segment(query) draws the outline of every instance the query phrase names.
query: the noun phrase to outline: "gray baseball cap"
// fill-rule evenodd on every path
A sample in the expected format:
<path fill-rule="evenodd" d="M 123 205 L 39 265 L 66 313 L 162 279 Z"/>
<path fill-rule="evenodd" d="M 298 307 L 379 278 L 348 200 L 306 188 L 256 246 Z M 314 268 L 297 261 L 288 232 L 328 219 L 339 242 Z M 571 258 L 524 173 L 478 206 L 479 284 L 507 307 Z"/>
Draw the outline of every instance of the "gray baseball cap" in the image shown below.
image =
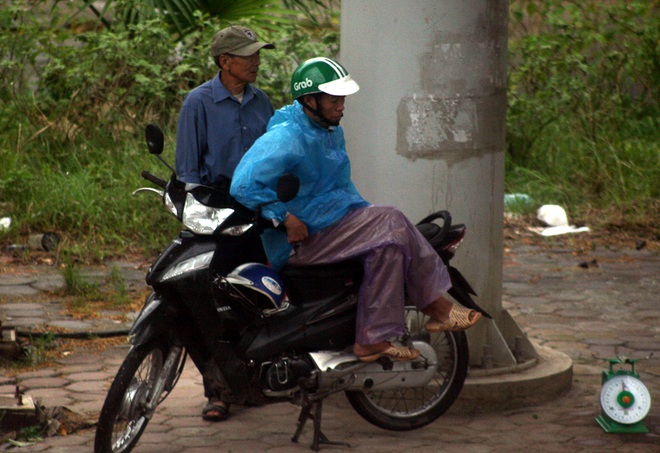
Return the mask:
<path fill-rule="evenodd" d="M 233 25 L 217 32 L 212 41 L 210 54 L 214 58 L 223 54 L 230 54 L 240 56 L 250 56 L 263 48 L 270 49 L 276 48 L 273 44 L 259 42 L 257 35 L 253 30 L 244 26 Z"/>

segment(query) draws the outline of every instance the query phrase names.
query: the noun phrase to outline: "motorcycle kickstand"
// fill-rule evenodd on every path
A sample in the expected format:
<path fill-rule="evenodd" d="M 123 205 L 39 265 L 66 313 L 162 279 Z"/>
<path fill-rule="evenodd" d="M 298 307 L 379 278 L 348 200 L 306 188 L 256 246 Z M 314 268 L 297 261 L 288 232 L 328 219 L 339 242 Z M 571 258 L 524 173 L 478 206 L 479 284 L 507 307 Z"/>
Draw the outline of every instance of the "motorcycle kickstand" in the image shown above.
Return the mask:
<path fill-rule="evenodd" d="M 313 437 L 313 442 L 310 447 L 313 451 L 320 451 L 320 444 L 329 445 L 343 446 L 351 448 L 350 444 L 343 442 L 339 442 L 331 441 L 325 436 L 321 430 L 322 408 L 322 404 L 327 394 L 319 397 L 310 397 L 308 391 L 302 390 L 301 394 L 302 404 L 302 408 L 297 421 L 297 428 L 291 440 L 297 443 L 305 424 L 308 419 L 312 419 L 314 432 Z"/>

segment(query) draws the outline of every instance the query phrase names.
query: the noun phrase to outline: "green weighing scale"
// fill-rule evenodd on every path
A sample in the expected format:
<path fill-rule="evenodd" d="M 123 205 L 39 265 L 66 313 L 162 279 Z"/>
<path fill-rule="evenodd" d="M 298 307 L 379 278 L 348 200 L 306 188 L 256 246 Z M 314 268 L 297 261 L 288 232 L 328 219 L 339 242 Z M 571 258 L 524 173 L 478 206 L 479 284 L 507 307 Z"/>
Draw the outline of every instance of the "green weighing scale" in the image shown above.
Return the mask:
<path fill-rule="evenodd" d="M 639 378 L 639 374 L 635 372 L 635 364 L 639 359 L 634 359 L 616 356 L 611 359 L 600 359 L 609 361 L 609 371 L 602 371 L 602 388 L 600 396 L 601 414 L 595 419 L 606 433 L 649 433 L 648 429 L 644 426 L 643 421 L 650 411 L 651 405 L 651 396 L 649 391 Z M 614 365 L 630 365 L 630 370 L 620 369 L 614 371 Z"/>

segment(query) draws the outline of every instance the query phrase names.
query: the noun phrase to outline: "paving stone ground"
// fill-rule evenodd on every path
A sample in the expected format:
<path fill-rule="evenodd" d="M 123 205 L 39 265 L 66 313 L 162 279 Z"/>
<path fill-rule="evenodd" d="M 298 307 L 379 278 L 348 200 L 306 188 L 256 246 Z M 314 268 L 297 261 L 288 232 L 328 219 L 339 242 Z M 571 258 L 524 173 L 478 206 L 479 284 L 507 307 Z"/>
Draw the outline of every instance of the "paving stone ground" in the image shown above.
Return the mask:
<path fill-rule="evenodd" d="M 405 451 L 463 453 L 536 452 L 660 452 L 660 258 L 655 250 L 597 248 L 586 256 L 577 256 L 569 249 L 518 244 L 508 247 L 504 260 L 503 306 L 536 345 L 563 352 L 573 360 L 573 379 L 571 389 L 552 401 L 509 410 L 462 413 L 460 399 L 450 411 L 427 427 L 410 432 L 390 432 L 372 426 L 356 414 L 341 394 L 331 397 L 324 406 L 323 429 L 328 438 L 349 442 L 353 448 L 323 446 L 322 452 L 401 452 Z M 176 388 L 157 412 L 135 450 L 142 453 L 253 452 L 285 453 L 310 451 L 311 427 L 305 429 L 298 444 L 290 442 L 299 410 L 288 402 L 259 407 L 233 407 L 229 421 L 215 424 L 203 421 L 199 414 L 204 402 L 201 377 L 190 363 Z M 56 367 L 23 372 L 14 377 L 0 373 L 0 394 L 12 392 L 16 384 L 47 406 L 69 406 L 95 420 L 103 403 L 105 393 L 127 350 L 127 345 L 120 344 L 101 351 L 74 351 L 59 361 Z M 593 356 L 609 358 L 616 354 L 632 357 L 645 357 L 654 352 L 652 359 L 638 362 L 637 370 L 653 397 L 653 407 L 645 422 L 650 434 L 607 434 L 593 420 L 599 413 L 600 374 L 608 365 Z M 56 303 L 31 303 L 28 298 L 47 287 L 62 284 L 57 275 L 35 274 L 0 276 L 0 316 L 26 327 L 72 320 L 58 319 L 62 312 Z M 92 452 L 94 429 L 89 427 L 65 436 L 56 436 L 20 449 L 0 444 L 0 450 L 23 452 Z M 80 329 L 118 329 L 131 324 L 129 319 L 122 325 L 96 320 L 74 327 Z M 134 276 L 133 284 L 139 285 L 144 272 L 127 265 L 123 268 Z"/>

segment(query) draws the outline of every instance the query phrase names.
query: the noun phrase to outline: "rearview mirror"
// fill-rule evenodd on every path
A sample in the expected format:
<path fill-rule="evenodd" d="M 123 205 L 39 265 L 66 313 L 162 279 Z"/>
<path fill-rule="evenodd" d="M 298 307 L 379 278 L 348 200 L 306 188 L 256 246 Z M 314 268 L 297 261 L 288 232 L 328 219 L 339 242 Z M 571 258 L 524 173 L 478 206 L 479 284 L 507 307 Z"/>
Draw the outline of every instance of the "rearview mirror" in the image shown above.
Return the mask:
<path fill-rule="evenodd" d="M 148 124 L 145 129 L 145 135 L 147 143 L 148 148 L 150 153 L 155 155 L 159 155 L 163 152 L 164 146 L 164 135 L 161 129 L 157 126 L 153 124 Z"/>

